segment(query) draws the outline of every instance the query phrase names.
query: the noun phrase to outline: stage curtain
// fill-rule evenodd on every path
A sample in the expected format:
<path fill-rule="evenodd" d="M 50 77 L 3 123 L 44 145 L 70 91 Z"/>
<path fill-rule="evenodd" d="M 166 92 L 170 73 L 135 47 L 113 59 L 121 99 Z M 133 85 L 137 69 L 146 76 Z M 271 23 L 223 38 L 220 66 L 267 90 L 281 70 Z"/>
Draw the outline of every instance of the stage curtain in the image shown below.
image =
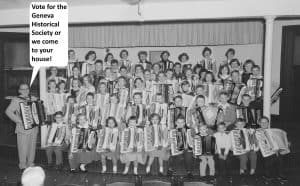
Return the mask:
<path fill-rule="evenodd" d="M 75 25 L 69 27 L 69 47 L 98 47 L 102 48 L 109 47 L 131 47 L 154 46 L 187 46 L 210 45 L 250 44 L 259 44 L 263 43 L 264 27 L 263 22 L 259 21 L 237 21 L 235 22 L 226 21 L 222 22 L 204 22 L 200 23 L 196 22 L 180 23 L 164 23 L 132 24 L 134 23 L 122 24 L 86 25 Z"/>

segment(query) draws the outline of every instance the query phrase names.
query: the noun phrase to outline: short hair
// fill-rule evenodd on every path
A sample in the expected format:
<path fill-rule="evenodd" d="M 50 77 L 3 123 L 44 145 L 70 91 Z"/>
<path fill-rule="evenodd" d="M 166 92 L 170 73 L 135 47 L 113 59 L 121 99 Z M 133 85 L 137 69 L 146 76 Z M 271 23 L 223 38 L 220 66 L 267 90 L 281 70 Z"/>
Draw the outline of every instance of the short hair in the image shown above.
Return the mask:
<path fill-rule="evenodd" d="M 178 62 L 177 62 L 173 65 L 176 66 L 180 66 L 181 68 L 182 64 Z"/>
<path fill-rule="evenodd" d="M 54 113 L 55 118 L 57 115 L 59 115 L 63 116 L 63 112 L 62 111 L 58 111 Z"/>
<path fill-rule="evenodd" d="M 196 86 L 195 89 L 195 90 L 199 88 L 205 89 L 205 88 L 203 84 L 200 84 Z"/>
<path fill-rule="evenodd" d="M 106 120 L 105 124 L 106 122 L 106 127 L 108 127 L 108 121 L 111 120 L 115 123 L 114 127 L 117 127 L 118 125 L 116 120 L 115 117 L 110 116 L 109 117 L 108 116 Z"/>
<path fill-rule="evenodd" d="M 245 122 L 245 119 L 241 118 L 237 118 L 235 123 L 242 122 L 246 123 Z"/>
<path fill-rule="evenodd" d="M 121 50 L 119 55 L 120 57 L 121 58 L 122 58 L 122 54 L 125 52 L 127 56 L 129 55 L 128 51 L 126 49 L 122 49 L 124 50 Z"/>
<path fill-rule="evenodd" d="M 223 91 L 220 93 L 220 96 L 224 95 L 228 97 L 229 95 L 227 92 Z"/>
<path fill-rule="evenodd" d="M 147 52 L 145 51 L 139 51 L 138 53 L 138 57 L 140 57 L 142 55 L 148 56 Z"/>
<path fill-rule="evenodd" d="M 231 76 L 235 73 L 239 73 L 237 74 L 241 73 L 237 70 L 233 70 L 230 74 L 231 74 Z"/>
<path fill-rule="evenodd" d="M 179 114 L 176 119 L 176 121 L 180 120 L 184 120 L 185 122 L 185 117 L 181 114 Z"/>
<path fill-rule="evenodd" d="M 96 58 L 96 52 L 92 50 L 88 51 L 88 52 L 85 56 L 85 60 L 88 60 L 89 56 L 94 54 L 95 56 L 93 60 L 97 59 Z"/>
<path fill-rule="evenodd" d="M 120 72 L 123 68 L 124 69 L 127 71 L 127 67 L 123 65 L 120 67 Z"/>
<path fill-rule="evenodd" d="M 200 98 L 205 100 L 205 96 L 203 95 L 197 95 L 196 98 L 196 100 Z"/>
<path fill-rule="evenodd" d="M 74 99 L 76 102 L 76 98 L 73 96 L 71 95 L 67 97 L 66 101 L 68 101 L 70 99 Z"/>
<path fill-rule="evenodd" d="M 204 78 L 204 82 L 206 82 L 206 79 L 207 75 L 211 75 L 212 77 L 212 82 L 216 82 L 216 80 L 213 72 L 209 71 L 207 71 Z"/>
<path fill-rule="evenodd" d="M 233 58 L 235 59 L 230 60 L 229 64 L 231 67 L 232 63 L 236 62 L 238 65 L 239 67 L 240 65 L 240 63 L 238 59 L 237 58 Z"/>
<path fill-rule="evenodd" d="M 118 64 L 118 61 L 116 59 L 112 59 L 111 62 L 111 64 Z"/>
<path fill-rule="evenodd" d="M 75 65 L 72 67 L 72 72 L 76 67 L 79 71 L 79 67 Z"/>
<path fill-rule="evenodd" d="M 134 97 L 138 95 L 141 97 L 142 97 L 142 93 L 140 92 L 136 92 L 133 94 L 133 98 Z"/>
<path fill-rule="evenodd" d="M 94 93 L 90 92 L 88 92 L 86 96 L 86 97 L 91 96 L 94 98 Z"/>
<path fill-rule="evenodd" d="M 190 85 L 189 81 L 185 81 L 187 80 L 183 81 L 181 84 L 181 87 L 185 85 Z"/>
<path fill-rule="evenodd" d="M 131 116 L 128 118 L 128 122 L 133 120 L 136 121 L 137 121 L 137 117 L 135 116 Z"/>
<path fill-rule="evenodd" d="M 100 63 L 98 64 L 103 64 L 103 61 L 101 59 L 97 59 L 95 62 L 95 64 Z"/>
<path fill-rule="evenodd" d="M 162 51 L 160 55 L 160 57 L 161 59 L 163 55 L 166 54 L 167 54 L 169 58 L 170 54 L 169 51 L 165 50 L 166 51 Z"/>
<path fill-rule="evenodd" d="M 205 47 L 202 52 L 202 54 L 203 58 L 206 51 L 210 52 L 210 54 L 212 54 L 212 50 L 208 47 Z"/>
<path fill-rule="evenodd" d="M 259 65 L 254 65 L 252 68 L 252 71 L 255 67 L 256 68 L 260 70 L 261 69 Z"/>
<path fill-rule="evenodd" d="M 219 126 L 223 126 L 226 127 L 226 126 L 225 122 L 221 122 L 217 125 Z"/>
<path fill-rule="evenodd" d="M 160 115 L 156 113 L 152 113 L 149 117 L 149 120 L 151 124 L 151 120 L 155 117 L 158 117 L 160 123 L 161 119 L 161 116 Z"/>
<path fill-rule="evenodd" d="M 189 59 L 189 58 L 188 54 L 184 52 L 185 53 L 181 53 L 178 57 L 178 59 L 181 63 L 182 62 L 182 58 L 184 55 L 187 59 L 188 61 Z"/>
<path fill-rule="evenodd" d="M 153 65 L 152 63 L 152 70 L 154 67 L 155 66 L 157 65 L 160 69 L 161 67 L 162 66 L 158 63 L 154 63 Z"/>
<path fill-rule="evenodd" d="M 182 96 L 180 95 L 178 95 L 173 98 L 174 102 L 176 99 L 180 99 L 183 100 Z"/>
<path fill-rule="evenodd" d="M 137 64 L 137 66 L 136 64 L 134 70 L 136 71 L 137 68 L 141 68 L 144 72 L 144 68 L 141 64 Z"/>
<path fill-rule="evenodd" d="M 242 95 L 242 98 L 247 97 L 251 98 L 252 97 L 248 94 L 246 93 Z"/>
<path fill-rule="evenodd" d="M 222 70 L 225 68 L 227 68 L 227 75 L 230 74 L 230 69 L 228 65 L 220 65 L 218 75 L 218 77 L 220 77 L 222 73 Z"/>
<path fill-rule="evenodd" d="M 110 53 L 107 53 L 104 59 L 105 62 L 107 62 L 108 56 L 112 56 L 113 58 L 113 54 L 109 52 Z"/>
<path fill-rule="evenodd" d="M 259 120 L 261 123 L 261 120 L 265 119 L 266 120 L 269 122 L 270 122 L 270 119 L 266 116 L 262 116 Z"/>
<path fill-rule="evenodd" d="M 226 51 L 225 56 L 228 57 L 228 55 L 230 52 L 234 54 L 232 55 L 235 55 L 235 49 L 231 48 L 230 48 Z"/>
<path fill-rule="evenodd" d="M 55 83 L 56 85 L 56 81 L 54 79 L 50 79 L 48 82 L 48 86 L 50 83 Z M 19 87 L 22 85 L 25 85 L 23 84 L 29 85 L 25 83 L 21 83 Z"/>
<path fill-rule="evenodd" d="M 252 59 L 248 59 L 244 62 L 243 66 L 243 70 L 246 71 L 245 67 L 247 66 L 245 65 L 252 64 L 252 68 L 255 64 L 255 63 Z"/>
<path fill-rule="evenodd" d="M 69 51 L 68 49 L 68 54 L 70 54 L 72 52 L 76 53 L 75 52 L 75 50 L 71 49 Z"/>

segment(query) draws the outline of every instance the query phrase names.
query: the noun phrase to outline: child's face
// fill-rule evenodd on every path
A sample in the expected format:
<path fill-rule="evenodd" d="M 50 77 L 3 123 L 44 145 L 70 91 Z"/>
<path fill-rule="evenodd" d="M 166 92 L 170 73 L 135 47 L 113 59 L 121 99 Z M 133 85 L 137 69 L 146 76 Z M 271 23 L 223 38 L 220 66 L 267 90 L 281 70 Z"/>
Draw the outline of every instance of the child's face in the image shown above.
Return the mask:
<path fill-rule="evenodd" d="M 104 84 L 100 84 L 99 89 L 100 93 L 105 93 L 106 91 L 106 85 Z"/>
<path fill-rule="evenodd" d="M 79 69 L 77 68 L 73 68 L 73 74 L 74 76 L 78 76 L 80 73 Z"/>
<path fill-rule="evenodd" d="M 120 78 L 118 81 L 119 88 L 120 87 L 125 87 L 126 82 L 125 81 L 123 78 Z"/>
<path fill-rule="evenodd" d="M 80 117 L 79 115 L 78 121 L 79 125 L 84 125 L 86 121 L 86 120 L 85 116 L 81 115 Z"/>
<path fill-rule="evenodd" d="M 265 129 L 269 128 L 269 121 L 268 120 L 263 118 L 264 119 L 261 119 L 259 123 L 261 127 L 261 128 Z"/>
<path fill-rule="evenodd" d="M 74 98 L 69 98 L 68 101 L 69 104 L 75 104 L 75 102 Z"/>
<path fill-rule="evenodd" d="M 74 51 L 69 52 L 69 56 L 68 54 L 69 58 L 70 59 L 75 59 L 76 57 L 76 55 Z"/>
<path fill-rule="evenodd" d="M 116 96 L 111 96 L 110 101 L 112 101 L 110 102 L 114 104 L 118 103 L 118 100 Z"/>
<path fill-rule="evenodd" d="M 181 66 L 179 65 L 175 65 L 175 67 L 174 68 L 177 73 L 181 71 Z"/>
<path fill-rule="evenodd" d="M 220 102 L 223 104 L 227 103 L 228 99 L 228 96 L 224 94 L 221 94 L 220 97 Z"/>
<path fill-rule="evenodd" d="M 96 58 L 96 54 L 92 54 L 88 56 L 88 60 L 94 60 Z"/>
<path fill-rule="evenodd" d="M 173 73 L 172 71 L 167 71 L 166 75 L 167 77 L 167 79 L 172 79 Z"/>
<path fill-rule="evenodd" d="M 147 58 L 147 56 L 143 54 L 142 55 L 141 53 L 140 58 L 141 61 L 145 61 Z"/>
<path fill-rule="evenodd" d="M 50 90 L 55 91 L 56 87 L 56 83 L 52 81 L 51 81 L 48 86 Z"/>
<path fill-rule="evenodd" d="M 198 87 L 196 90 L 196 95 L 204 95 L 204 89 L 202 87 Z"/>
<path fill-rule="evenodd" d="M 126 52 L 122 52 L 121 57 L 123 60 L 126 60 L 128 56 Z"/>
<path fill-rule="evenodd" d="M 120 71 L 120 73 L 122 76 L 126 76 L 127 74 L 127 70 L 124 68 L 123 67 Z"/>
<path fill-rule="evenodd" d="M 72 87 L 77 87 L 75 88 L 79 87 L 79 83 L 78 80 L 73 80 L 72 83 Z"/>
<path fill-rule="evenodd" d="M 107 57 L 107 61 L 110 62 L 113 58 L 113 56 L 112 55 L 108 55 Z"/>
<path fill-rule="evenodd" d="M 137 123 L 136 124 L 136 120 L 129 120 L 128 126 L 131 127 L 135 127 Z"/>
<path fill-rule="evenodd" d="M 96 63 L 95 65 L 95 69 L 96 71 L 100 71 L 103 70 L 103 64 L 99 63 Z"/>
<path fill-rule="evenodd" d="M 142 74 L 143 72 L 142 68 L 141 67 L 137 67 L 135 72 L 137 73 L 135 74 Z"/>
<path fill-rule="evenodd" d="M 84 77 L 83 79 L 83 83 L 86 85 L 90 84 L 89 83 L 89 78 L 88 77 Z"/>
<path fill-rule="evenodd" d="M 231 68 L 235 69 L 239 68 L 239 66 L 237 62 L 232 62 L 231 64 Z"/>
<path fill-rule="evenodd" d="M 147 81 L 149 81 L 151 78 L 151 73 L 149 71 L 145 71 L 144 75 L 144 79 Z"/>
<path fill-rule="evenodd" d="M 178 98 L 177 97 L 174 101 L 176 107 L 181 107 L 183 103 L 182 99 Z"/>
<path fill-rule="evenodd" d="M 162 82 L 165 80 L 165 75 L 162 73 L 161 72 L 158 76 L 158 80 Z"/>
<path fill-rule="evenodd" d="M 182 89 L 184 92 L 188 92 L 190 89 L 190 85 L 188 84 L 186 84 L 182 86 Z"/>
<path fill-rule="evenodd" d="M 55 117 L 55 119 L 57 123 L 61 123 L 63 120 L 63 116 L 59 114 L 58 113 Z"/>
<path fill-rule="evenodd" d="M 143 82 L 141 80 L 137 80 L 136 83 L 136 87 L 139 88 L 143 88 Z"/>
<path fill-rule="evenodd" d="M 57 74 L 57 69 L 55 68 L 51 68 L 51 70 L 50 71 L 52 76 L 56 76 Z"/>
<path fill-rule="evenodd" d="M 105 76 L 107 77 L 111 77 L 111 72 L 112 74 L 111 69 L 106 69 L 105 72 Z"/>
<path fill-rule="evenodd" d="M 109 122 L 107 123 L 109 128 L 114 128 L 115 126 L 115 122 L 111 119 L 107 121 Z"/>
<path fill-rule="evenodd" d="M 112 71 L 117 72 L 118 70 L 118 64 L 116 63 L 112 63 L 111 65 Z"/>
<path fill-rule="evenodd" d="M 142 102 L 142 97 L 140 95 L 136 94 L 134 97 L 134 103 L 137 104 L 141 104 Z"/>
<path fill-rule="evenodd" d="M 86 100 L 88 105 L 92 105 L 94 100 L 93 96 L 89 95 L 86 97 Z"/>
<path fill-rule="evenodd" d="M 162 56 L 162 59 L 166 61 L 167 60 L 168 60 L 169 55 L 166 53 L 165 52 Z"/>
<path fill-rule="evenodd" d="M 187 56 L 183 55 L 181 58 L 181 62 L 186 62 L 187 60 Z"/>
<path fill-rule="evenodd" d="M 178 119 L 177 118 L 176 123 L 177 128 L 183 128 L 185 125 L 185 120 L 183 119 Z"/>
<path fill-rule="evenodd" d="M 252 70 L 252 63 L 247 63 L 245 66 L 246 73 L 247 72 L 251 72 Z"/>
<path fill-rule="evenodd" d="M 163 103 L 163 99 L 162 95 L 156 95 L 156 101 L 159 103 Z"/>
<path fill-rule="evenodd" d="M 260 75 L 260 69 L 258 68 L 253 68 L 252 72 L 254 76 L 256 76 Z"/>
<path fill-rule="evenodd" d="M 206 81 L 208 82 L 212 82 L 212 78 L 213 79 L 211 74 L 207 74 L 206 77 Z"/>
<path fill-rule="evenodd" d="M 160 70 L 160 66 L 158 65 L 154 65 L 153 68 L 154 73 L 155 72 L 159 72 Z"/>
<path fill-rule="evenodd" d="M 217 127 L 218 132 L 225 132 L 226 129 L 224 125 L 218 125 L 218 129 Z"/>
<path fill-rule="evenodd" d="M 196 101 L 197 106 L 201 107 L 205 106 L 205 100 L 202 98 L 198 98 Z"/>
<path fill-rule="evenodd" d="M 233 52 L 229 52 L 227 56 L 228 56 L 228 59 L 233 59 L 234 57 L 234 53 Z"/>
<path fill-rule="evenodd" d="M 237 122 L 236 121 L 235 125 L 237 129 L 241 129 L 244 128 L 245 124 L 245 122 L 241 121 Z"/>
<path fill-rule="evenodd" d="M 59 88 L 61 90 L 65 90 L 65 83 L 60 83 Z"/>
<path fill-rule="evenodd" d="M 221 69 L 223 70 L 220 72 L 224 75 L 227 75 L 229 72 L 227 68 L 225 67 Z"/>
<path fill-rule="evenodd" d="M 211 56 L 211 55 L 210 51 L 205 51 L 204 53 L 204 57 L 207 58 Z"/>
<path fill-rule="evenodd" d="M 153 73 L 151 75 L 151 79 L 153 82 L 156 78 L 156 75 L 157 74 Z"/>
<path fill-rule="evenodd" d="M 187 70 L 185 74 L 187 77 L 191 77 L 192 75 L 192 71 L 191 70 Z"/>
<path fill-rule="evenodd" d="M 159 124 L 159 118 L 156 116 L 154 116 L 151 120 L 152 124 L 157 125 Z"/>

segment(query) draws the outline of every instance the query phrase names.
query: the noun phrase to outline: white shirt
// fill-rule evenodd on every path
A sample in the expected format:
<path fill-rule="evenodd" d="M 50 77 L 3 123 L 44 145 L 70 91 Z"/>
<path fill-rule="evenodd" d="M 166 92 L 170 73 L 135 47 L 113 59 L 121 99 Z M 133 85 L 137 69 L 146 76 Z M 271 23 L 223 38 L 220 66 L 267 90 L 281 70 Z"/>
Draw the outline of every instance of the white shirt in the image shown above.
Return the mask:
<path fill-rule="evenodd" d="M 226 156 L 231 148 L 231 140 L 230 135 L 229 135 L 224 132 L 225 133 L 217 132 L 214 135 L 214 136 L 216 140 L 217 153 L 220 154 L 221 154 L 221 149 L 225 149 L 224 155 L 225 154 Z"/>

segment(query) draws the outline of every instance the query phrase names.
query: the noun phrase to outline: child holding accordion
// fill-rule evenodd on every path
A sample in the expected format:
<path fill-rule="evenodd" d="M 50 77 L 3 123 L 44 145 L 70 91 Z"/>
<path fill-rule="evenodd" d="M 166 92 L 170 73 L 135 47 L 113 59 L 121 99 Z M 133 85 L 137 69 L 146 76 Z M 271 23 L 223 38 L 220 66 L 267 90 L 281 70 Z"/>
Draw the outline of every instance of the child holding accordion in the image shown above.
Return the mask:
<path fill-rule="evenodd" d="M 146 153 L 149 157 L 148 162 L 146 169 L 146 173 L 149 174 L 150 172 L 151 166 L 155 158 L 158 158 L 159 164 L 159 174 L 162 175 L 163 173 L 163 161 L 167 161 L 169 159 L 168 144 L 169 146 L 168 139 L 168 130 L 166 126 L 161 124 L 161 118 L 159 114 L 154 113 L 149 117 L 150 123 L 150 125 L 145 127 L 144 129 L 145 143 L 145 149 Z"/>

